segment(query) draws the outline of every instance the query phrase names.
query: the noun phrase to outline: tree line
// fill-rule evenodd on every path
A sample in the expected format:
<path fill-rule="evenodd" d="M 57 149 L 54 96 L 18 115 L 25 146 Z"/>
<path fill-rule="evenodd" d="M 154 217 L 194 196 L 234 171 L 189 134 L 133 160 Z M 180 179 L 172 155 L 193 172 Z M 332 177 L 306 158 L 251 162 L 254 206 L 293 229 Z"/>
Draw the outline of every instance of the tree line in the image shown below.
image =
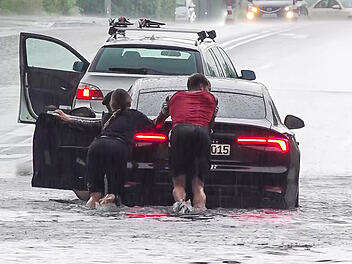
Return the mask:
<path fill-rule="evenodd" d="M 0 0 L 0 14 L 49 14 L 72 15 L 82 14 L 83 15 L 105 15 L 105 0 Z M 112 16 L 118 16 L 123 15 L 131 17 L 142 17 L 140 16 L 155 18 L 171 18 L 174 16 L 175 6 L 175 0 L 111 0 Z"/>

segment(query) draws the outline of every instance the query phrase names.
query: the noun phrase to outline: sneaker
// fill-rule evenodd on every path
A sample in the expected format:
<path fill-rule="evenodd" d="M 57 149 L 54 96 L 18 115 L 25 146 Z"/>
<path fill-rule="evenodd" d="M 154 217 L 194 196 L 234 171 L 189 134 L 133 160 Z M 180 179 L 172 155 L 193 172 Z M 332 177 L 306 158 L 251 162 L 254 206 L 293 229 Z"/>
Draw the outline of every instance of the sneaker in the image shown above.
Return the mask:
<path fill-rule="evenodd" d="M 193 206 L 192 208 L 191 201 L 189 200 L 187 201 L 179 201 L 174 203 L 173 206 L 173 212 L 176 214 L 184 214 L 191 213 L 193 210 Z"/>

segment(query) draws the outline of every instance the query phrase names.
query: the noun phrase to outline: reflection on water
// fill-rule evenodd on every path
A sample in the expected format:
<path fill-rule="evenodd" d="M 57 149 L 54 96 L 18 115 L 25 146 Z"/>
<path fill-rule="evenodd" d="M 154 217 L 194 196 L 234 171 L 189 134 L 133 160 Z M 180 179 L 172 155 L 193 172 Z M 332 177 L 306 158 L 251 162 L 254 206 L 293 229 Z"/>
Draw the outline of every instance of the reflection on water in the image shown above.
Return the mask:
<path fill-rule="evenodd" d="M 23 176 L 13 178 L 0 178 L 1 190 L 7 190 L 0 193 L 0 248 L 5 249 L 0 251 L 1 263 L 19 262 L 24 263 L 33 263 L 39 261 L 56 262 L 59 251 L 61 263 L 92 263 L 96 261 L 106 263 L 116 262 L 163 263 L 173 262 L 212 263 L 280 263 L 298 263 L 331 262 L 349 263 L 352 258 L 352 233 L 351 177 L 301 178 L 301 208 L 294 210 L 228 210 L 223 209 L 209 210 L 203 214 L 180 217 L 168 216 L 170 208 L 166 207 L 125 207 L 95 210 L 89 210 L 69 192 L 45 189 L 30 188 L 30 177 Z"/>

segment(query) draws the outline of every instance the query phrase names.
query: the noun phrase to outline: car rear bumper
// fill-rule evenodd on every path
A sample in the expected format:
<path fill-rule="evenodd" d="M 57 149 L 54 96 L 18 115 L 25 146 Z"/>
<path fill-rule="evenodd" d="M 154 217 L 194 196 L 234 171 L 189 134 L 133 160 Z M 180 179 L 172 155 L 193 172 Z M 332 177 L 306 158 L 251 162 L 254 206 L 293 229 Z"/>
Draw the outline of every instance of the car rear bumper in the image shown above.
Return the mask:
<path fill-rule="evenodd" d="M 219 161 L 211 162 L 211 172 L 240 172 L 257 173 L 261 173 L 284 174 L 288 172 L 288 168 L 284 166 L 253 166 L 235 165 L 228 162 Z M 127 167 L 134 170 L 158 170 L 161 172 L 169 172 L 169 168 L 167 162 L 165 161 L 157 163 L 145 162 L 128 162 Z"/>
<path fill-rule="evenodd" d="M 205 190 L 207 197 L 207 208 L 225 207 L 230 208 L 279 208 L 284 209 L 289 208 L 288 204 L 294 204 L 293 197 L 286 197 L 287 188 L 298 188 L 298 186 L 287 185 L 287 180 L 290 170 L 283 166 L 263 167 L 238 166 L 224 168 L 219 165 L 213 164 L 211 171 L 210 176 L 205 179 Z M 157 205 L 155 206 L 170 205 L 173 203 L 172 190 L 172 182 L 170 172 L 167 167 L 160 164 L 143 162 L 135 163 L 129 162 L 128 166 L 129 175 L 124 187 L 124 201 L 128 206 L 141 205 Z M 188 182 L 186 190 L 192 199 L 190 182 Z"/>

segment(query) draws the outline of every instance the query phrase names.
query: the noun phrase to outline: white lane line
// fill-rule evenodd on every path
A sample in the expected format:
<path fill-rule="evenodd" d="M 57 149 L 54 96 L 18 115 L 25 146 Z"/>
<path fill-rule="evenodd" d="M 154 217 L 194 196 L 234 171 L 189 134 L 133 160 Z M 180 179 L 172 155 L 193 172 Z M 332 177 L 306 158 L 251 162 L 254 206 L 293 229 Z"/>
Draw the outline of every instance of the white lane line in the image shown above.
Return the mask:
<path fill-rule="evenodd" d="M 258 40 L 266 38 L 271 36 L 274 35 L 280 34 L 280 33 L 289 31 L 289 29 L 285 29 L 283 30 L 277 31 L 262 35 L 246 40 L 241 42 L 237 43 L 236 44 L 226 48 L 224 48 L 226 52 L 227 51 L 231 50 L 239 46 L 241 46 L 248 43 Z"/>
<path fill-rule="evenodd" d="M 259 33 L 256 33 L 252 34 L 245 36 L 234 39 L 220 44 L 223 47 L 231 44 L 235 42 L 236 42 L 246 39 L 253 37 L 255 37 L 259 35 Z"/>

